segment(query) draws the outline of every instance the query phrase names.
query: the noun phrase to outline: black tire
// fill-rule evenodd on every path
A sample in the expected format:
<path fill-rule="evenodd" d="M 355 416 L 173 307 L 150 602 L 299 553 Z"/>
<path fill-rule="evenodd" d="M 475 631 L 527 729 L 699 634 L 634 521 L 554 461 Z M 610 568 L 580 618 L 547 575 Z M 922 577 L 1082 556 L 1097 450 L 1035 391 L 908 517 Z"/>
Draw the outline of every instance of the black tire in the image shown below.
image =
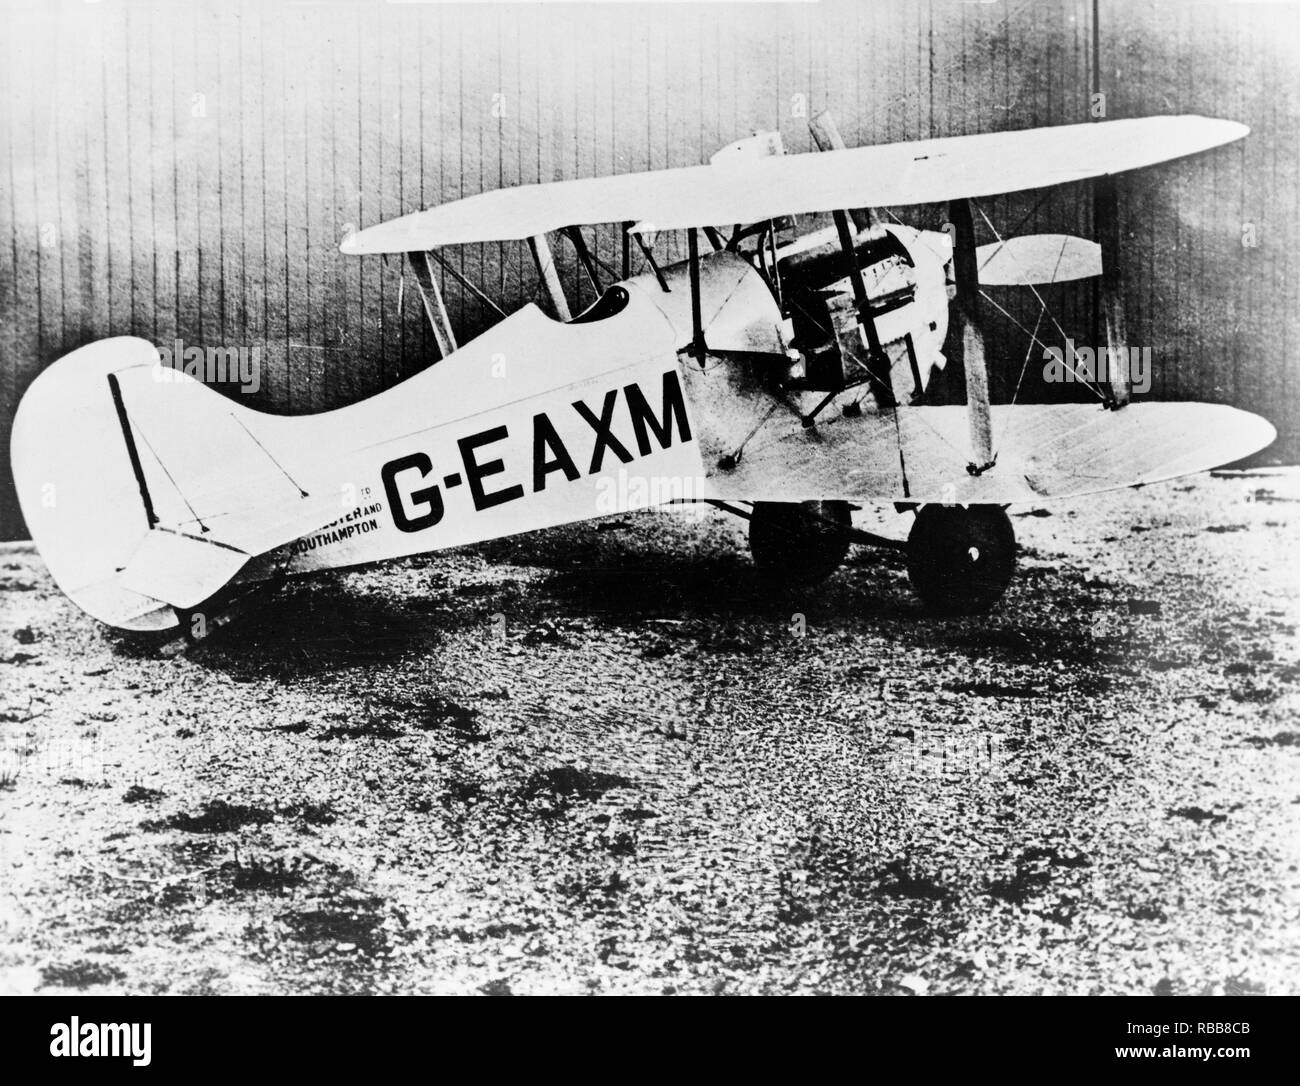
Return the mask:
<path fill-rule="evenodd" d="M 847 503 L 840 501 L 812 501 L 800 503 L 755 502 L 750 520 L 749 541 L 754 563 L 765 575 L 785 586 L 810 587 L 828 578 L 844 560 L 850 544 L 851 512 Z"/>
<path fill-rule="evenodd" d="M 955 506 L 927 505 L 918 511 L 908 539 L 907 566 L 913 589 L 925 604 L 936 611 L 951 614 L 977 614 L 988 610 L 1001 599 L 1011 580 L 1016 565 L 1016 544 L 1012 523 L 1002 507 L 989 505 Z"/>

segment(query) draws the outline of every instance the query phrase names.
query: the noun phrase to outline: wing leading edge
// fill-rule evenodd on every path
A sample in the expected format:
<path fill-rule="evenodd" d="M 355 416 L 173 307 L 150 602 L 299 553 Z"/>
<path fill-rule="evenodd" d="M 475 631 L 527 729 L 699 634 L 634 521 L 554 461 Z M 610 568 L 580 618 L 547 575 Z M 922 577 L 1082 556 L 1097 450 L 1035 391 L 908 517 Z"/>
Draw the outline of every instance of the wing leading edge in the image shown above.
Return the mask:
<path fill-rule="evenodd" d="M 466 243 L 523 239 L 578 224 L 632 222 L 644 230 L 680 229 L 738 222 L 756 222 L 789 214 L 821 212 L 843 207 L 912 205 L 986 196 L 1052 186 L 1125 172 L 1199 153 L 1244 137 L 1250 129 L 1235 121 L 1181 114 L 949 137 L 601 177 L 525 185 L 482 193 L 372 226 L 346 238 L 340 249 L 347 254 L 410 252 Z"/>

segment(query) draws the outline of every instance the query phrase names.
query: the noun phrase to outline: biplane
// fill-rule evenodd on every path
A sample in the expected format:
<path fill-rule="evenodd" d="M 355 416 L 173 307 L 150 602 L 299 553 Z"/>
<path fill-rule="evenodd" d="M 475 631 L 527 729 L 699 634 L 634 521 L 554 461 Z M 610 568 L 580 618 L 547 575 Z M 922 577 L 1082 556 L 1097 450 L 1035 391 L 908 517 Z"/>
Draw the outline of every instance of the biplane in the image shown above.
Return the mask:
<path fill-rule="evenodd" d="M 28 388 L 13 424 L 12 457 L 18 496 L 33 538 L 59 587 L 92 617 L 125 630 L 170 630 L 247 588 L 296 574 L 383 561 L 675 501 L 706 502 L 748 518 L 753 560 L 776 580 L 804 587 L 831 575 L 853 543 L 905 548 L 909 576 L 922 601 L 939 610 L 974 614 L 1001 598 L 1016 565 L 1009 507 L 1153 483 L 1238 460 L 1270 444 L 1276 433 L 1266 420 L 1226 405 L 1134 401 L 1124 364 L 1089 382 L 1095 402 L 991 404 L 981 319 L 988 285 L 1040 285 L 1097 276 L 1108 345 L 1124 344 L 1116 176 L 1242 139 L 1245 125 L 1197 116 L 1157 116 L 845 149 L 828 114 L 811 123 L 818 150 L 786 155 L 775 132 L 739 140 L 700 166 L 512 187 L 471 196 L 359 230 L 340 245 L 345 255 L 397 254 L 411 274 L 439 356 L 414 377 L 359 403 L 315 415 L 283 417 L 254 411 L 161 364 L 154 346 L 132 337 L 96 341 L 54 362 Z M 443 297 L 440 270 L 486 298 L 443 254 L 448 247 L 485 242 L 527 243 L 549 305 L 527 304 L 467 342 L 458 343 Z M 1091 181 L 1100 239 L 1031 234 L 974 243 L 979 198 Z M 551 252 L 551 237 L 568 239 L 597 300 L 572 314 Z M 869 504 L 892 505 L 914 517 L 905 543 L 854 529 L 852 512 Z M 594 258 L 582 228 L 615 223 L 622 241 L 621 269 Z M 931 204 L 946 208 L 947 230 L 917 230 L 878 209 Z M 950 364 L 966 403 L 933 403 L 933 377 Z M 673 233 L 686 259 L 656 260 L 654 241 Z M 800 233 L 797 224 L 816 216 L 825 225 Z"/>

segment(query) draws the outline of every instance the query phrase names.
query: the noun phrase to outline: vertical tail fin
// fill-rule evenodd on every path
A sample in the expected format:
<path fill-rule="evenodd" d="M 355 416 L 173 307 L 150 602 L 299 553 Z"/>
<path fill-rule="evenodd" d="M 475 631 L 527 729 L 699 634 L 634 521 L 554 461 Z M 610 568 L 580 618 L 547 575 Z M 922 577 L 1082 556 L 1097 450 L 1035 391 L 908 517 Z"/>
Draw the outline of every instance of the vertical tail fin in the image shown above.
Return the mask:
<path fill-rule="evenodd" d="M 213 595 L 239 573 L 249 558 L 327 523 L 339 514 L 338 484 L 320 481 L 320 452 L 293 420 L 267 416 L 229 400 L 179 371 L 163 366 L 154 347 L 141 339 L 122 337 L 92 343 L 60 359 L 38 376 L 22 399 L 14 422 L 11 447 L 16 488 L 27 526 L 57 585 L 85 611 L 110 625 L 137 630 L 167 629 L 177 624 L 176 608 L 189 609 Z"/>

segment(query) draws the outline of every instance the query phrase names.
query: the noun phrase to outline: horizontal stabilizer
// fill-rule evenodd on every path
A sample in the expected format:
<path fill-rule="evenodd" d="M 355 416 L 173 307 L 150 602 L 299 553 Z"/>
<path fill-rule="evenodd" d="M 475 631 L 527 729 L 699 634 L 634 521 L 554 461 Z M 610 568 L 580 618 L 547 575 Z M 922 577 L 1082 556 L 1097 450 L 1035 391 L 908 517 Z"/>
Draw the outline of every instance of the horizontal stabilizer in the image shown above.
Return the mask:
<path fill-rule="evenodd" d="M 160 530 L 149 532 L 119 576 L 119 582 L 126 589 L 150 596 L 182 609 L 191 609 L 210 598 L 234 577 L 250 557 L 247 553 L 193 536 Z"/>

